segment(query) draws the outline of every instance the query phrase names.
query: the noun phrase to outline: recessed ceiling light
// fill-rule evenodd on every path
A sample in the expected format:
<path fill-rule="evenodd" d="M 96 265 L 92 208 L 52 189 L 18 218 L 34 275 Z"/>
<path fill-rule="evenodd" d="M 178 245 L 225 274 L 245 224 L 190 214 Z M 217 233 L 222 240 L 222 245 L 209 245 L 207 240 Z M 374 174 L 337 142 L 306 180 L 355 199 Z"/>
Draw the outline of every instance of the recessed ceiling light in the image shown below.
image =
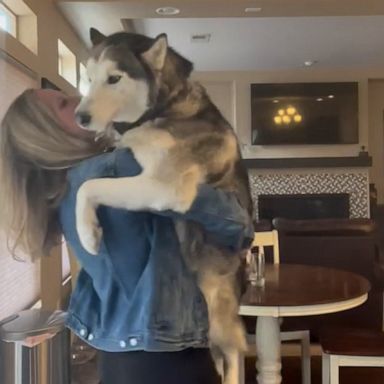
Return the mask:
<path fill-rule="evenodd" d="M 308 67 L 312 66 L 318 62 L 314 60 L 308 60 L 304 62 L 304 65 Z"/>
<path fill-rule="evenodd" d="M 261 12 L 262 8 L 260 7 L 248 7 L 243 10 L 247 13 L 254 13 Z"/>
<path fill-rule="evenodd" d="M 328 96 L 329 99 L 333 99 L 335 96 L 331 94 L 329 95 Z"/>
<path fill-rule="evenodd" d="M 156 9 L 156 13 L 160 15 L 165 16 L 175 15 L 180 13 L 180 9 L 173 7 L 168 6 L 166 7 L 161 7 Z"/>
<path fill-rule="evenodd" d="M 320 97 L 315 100 L 320 102 L 323 101 L 323 98 Z"/>
<path fill-rule="evenodd" d="M 274 99 L 273 102 L 274 103 L 279 103 L 279 100 L 278 99 Z"/>

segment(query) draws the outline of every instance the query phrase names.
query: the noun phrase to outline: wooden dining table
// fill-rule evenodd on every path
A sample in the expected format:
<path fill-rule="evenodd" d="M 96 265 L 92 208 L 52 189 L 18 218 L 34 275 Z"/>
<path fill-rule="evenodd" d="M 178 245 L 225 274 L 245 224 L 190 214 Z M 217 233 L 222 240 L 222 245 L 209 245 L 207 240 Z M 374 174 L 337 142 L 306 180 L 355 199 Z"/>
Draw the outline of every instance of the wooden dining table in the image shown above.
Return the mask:
<path fill-rule="evenodd" d="M 278 384 L 282 382 L 281 369 L 281 358 L 280 319 L 286 317 L 316 315 L 339 312 L 359 306 L 367 300 L 370 284 L 368 280 L 357 274 L 341 270 L 316 266 L 285 264 L 266 265 L 265 272 L 265 286 L 259 287 L 249 285 L 241 300 L 240 315 L 257 317 L 256 329 L 257 373 L 257 384 Z"/>

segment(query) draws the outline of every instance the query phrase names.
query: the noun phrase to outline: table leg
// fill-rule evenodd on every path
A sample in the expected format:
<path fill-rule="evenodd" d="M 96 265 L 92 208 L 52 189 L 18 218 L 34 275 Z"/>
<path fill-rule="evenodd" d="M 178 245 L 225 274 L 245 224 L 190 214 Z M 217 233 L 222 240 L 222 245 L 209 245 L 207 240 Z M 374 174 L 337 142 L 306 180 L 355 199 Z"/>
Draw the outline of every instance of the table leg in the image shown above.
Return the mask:
<path fill-rule="evenodd" d="M 258 384 L 280 384 L 282 380 L 281 373 L 281 351 L 280 328 L 279 318 L 271 317 L 257 317 L 256 336 L 257 362 L 256 367 L 258 372 L 257 379 Z"/>

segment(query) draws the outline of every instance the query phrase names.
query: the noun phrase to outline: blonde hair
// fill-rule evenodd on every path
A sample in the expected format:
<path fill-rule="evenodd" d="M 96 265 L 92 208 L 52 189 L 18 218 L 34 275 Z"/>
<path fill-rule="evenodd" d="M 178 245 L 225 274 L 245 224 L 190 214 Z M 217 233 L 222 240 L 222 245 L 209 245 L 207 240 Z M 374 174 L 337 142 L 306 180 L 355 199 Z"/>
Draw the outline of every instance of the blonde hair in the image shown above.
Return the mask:
<path fill-rule="evenodd" d="M 87 139 L 76 137 L 64 131 L 52 112 L 37 98 L 33 90 L 27 90 L 18 97 L 9 108 L 1 124 L 0 139 L 0 178 L 1 182 L 0 207 L 2 226 L 6 232 L 9 248 L 13 256 L 17 257 L 17 249 L 29 254 L 33 260 L 48 254 L 52 246 L 59 242 L 61 232 L 57 214 L 57 210 L 66 188 L 66 174 L 68 169 L 84 159 L 103 152 L 107 145 L 105 141 L 95 142 L 92 138 Z"/>

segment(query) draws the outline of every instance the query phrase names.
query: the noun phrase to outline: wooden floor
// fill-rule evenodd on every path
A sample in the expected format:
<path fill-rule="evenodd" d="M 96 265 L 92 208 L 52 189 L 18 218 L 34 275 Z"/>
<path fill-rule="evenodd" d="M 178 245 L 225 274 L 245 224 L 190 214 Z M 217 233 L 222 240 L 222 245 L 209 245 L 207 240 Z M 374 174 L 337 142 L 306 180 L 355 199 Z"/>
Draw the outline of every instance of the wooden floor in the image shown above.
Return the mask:
<path fill-rule="evenodd" d="M 384 368 L 341 368 L 340 373 L 340 384 L 384 384 Z M 92 361 L 83 365 L 78 365 L 73 367 L 73 379 L 72 384 L 98 384 L 97 373 L 97 366 L 95 358 Z M 285 357 L 282 362 L 283 368 L 282 367 L 283 384 L 301 384 L 301 379 L 300 362 L 299 358 L 293 357 Z M 321 384 L 321 361 L 320 357 L 312 357 L 312 384 Z M 246 363 L 246 384 L 256 384 L 255 373 L 255 360 L 251 358 L 247 358 Z"/>

